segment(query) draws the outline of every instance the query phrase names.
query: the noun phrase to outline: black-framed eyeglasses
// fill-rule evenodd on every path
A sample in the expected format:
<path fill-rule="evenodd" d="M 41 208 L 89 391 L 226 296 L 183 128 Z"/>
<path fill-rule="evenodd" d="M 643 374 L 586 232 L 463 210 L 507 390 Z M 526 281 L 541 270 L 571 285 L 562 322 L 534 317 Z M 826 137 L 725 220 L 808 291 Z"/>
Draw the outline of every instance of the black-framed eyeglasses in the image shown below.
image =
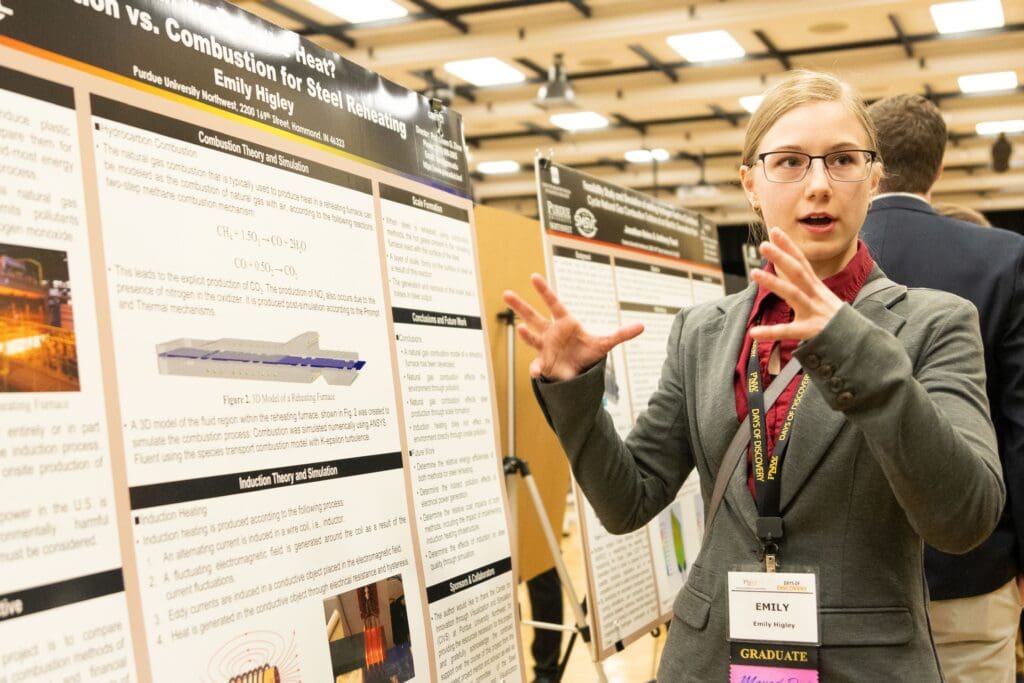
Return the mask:
<path fill-rule="evenodd" d="M 771 182 L 782 183 L 799 182 L 805 178 L 814 159 L 821 159 L 826 172 L 831 179 L 842 182 L 859 182 L 867 179 L 873 164 L 878 156 L 876 150 L 850 149 L 835 151 L 825 155 L 814 155 L 793 151 L 783 151 L 760 153 L 757 158 L 762 164 L 766 179 Z"/>

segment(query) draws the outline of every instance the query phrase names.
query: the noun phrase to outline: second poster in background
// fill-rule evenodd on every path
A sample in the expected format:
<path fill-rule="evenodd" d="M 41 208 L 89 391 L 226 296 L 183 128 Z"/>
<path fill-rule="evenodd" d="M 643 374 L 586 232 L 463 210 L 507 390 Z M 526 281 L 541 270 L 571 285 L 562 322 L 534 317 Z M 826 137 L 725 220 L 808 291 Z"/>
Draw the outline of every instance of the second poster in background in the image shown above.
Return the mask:
<path fill-rule="evenodd" d="M 612 350 L 606 364 L 604 407 L 624 438 L 658 384 L 671 324 L 681 308 L 724 296 L 716 226 L 697 214 L 544 159 L 538 159 L 537 172 L 541 222 L 547 246 L 549 276 L 561 300 L 586 327 L 596 333 L 607 333 L 627 323 L 643 323 L 644 334 Z M 695 472 L 691 475 L 673 502 L 643 529 L 618 537 L 607 532 L 577 485 L 591 616 L 599 658 L 607 657 L 671 617 L 672 604 L 698 551 L 703 530 L 703 508 Z"/>

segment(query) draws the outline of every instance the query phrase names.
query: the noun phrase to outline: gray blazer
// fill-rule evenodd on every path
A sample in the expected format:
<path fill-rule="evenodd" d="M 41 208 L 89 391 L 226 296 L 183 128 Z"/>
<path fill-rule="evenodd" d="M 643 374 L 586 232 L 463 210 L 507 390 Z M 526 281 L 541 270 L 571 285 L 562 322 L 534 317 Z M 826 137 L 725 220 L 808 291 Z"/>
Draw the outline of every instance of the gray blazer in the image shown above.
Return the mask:
<path fill-rule="evenodd" d="M 965 552 L 988 537 L 1000 516 L 1005 494 L 986 397 L 983 358 L 976 311 L 970 303 L 947 293 L 896 286 L 868 296 L 855 309 L 846 305 L 818 336 L 799 345 L 795 355 L 813 379 L 795 420 L 792 440 L 782 468 L 781 505 L 786 531 L 780 554 L 781 572 L 809 565 L 818 568 L 821 646 L 819 664 L 824 681 L 942 680 L 926 615 L 927 590 L 923 580 L 922 541 L 949 552 Z M 694 466 L 704 492 L 710 492 L 722 456 L 737 427 L 733 374 L 756 290 L 753 285 L 739 294 L 681 311 L 673 325 L 659 387 L 624 443 L 617 435 L 609 416 L 602 410 L 603 362 L 572 381 L 534 384 L 542 407 L 569 457 L 574 474 L 607 530 L 621 534 L 642 527 L 669 503 Z M 754 530 L 757 514 L 742 465 L 735 469 L 718 515 L 678 597 L 657 680 L 662 683 L 727 681 L 728 665 L 726 572 L 734 566 L 756 563 L 759 546 Z M 876 266 L 868 281 L 883 276 Z"/>

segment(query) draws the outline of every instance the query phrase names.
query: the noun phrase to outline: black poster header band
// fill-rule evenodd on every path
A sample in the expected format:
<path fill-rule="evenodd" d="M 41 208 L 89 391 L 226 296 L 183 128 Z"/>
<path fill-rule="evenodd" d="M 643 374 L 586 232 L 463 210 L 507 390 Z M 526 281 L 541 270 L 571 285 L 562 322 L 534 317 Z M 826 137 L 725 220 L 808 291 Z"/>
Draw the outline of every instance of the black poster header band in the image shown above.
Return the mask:
<path fill-rule="evenodd" d="M 142 85 L 158 89 L 287 132 L 386 167 L 462 196 L 470 196 L 470 186 L 461 117 L 445 107 L 434 107 L 430 101 L 303 38 L 220 0 L 134 0 L 130 3 L 109 1 L 27 0 L 17 2 L 9 15 L 0 14 L 0 41 L 19 50 L 26 44 L 115 74 Z"/>
<path fill-rule="evenodd" d="M 611 263 L 611 258 L 610 256 L 574 249 L 563 247 L 553 247 L 553 256 L 607 265 Z"/>
<path fill-rule="evenodd" d="M 461 314 L 401 308 L 393 308 L 392 311 L 395 324 L 405 324 L 424 325 L 457 329 L 482 330 L 482 322 L 480 317 Z"/>
<path fill-rule="evenodd" d="M 553 235 L 562 234 L 578 239 L 591 240 L 628 248 L 644 253 L 678 259 L 720 268 L 716 225 L 696 213 L 633 190 L 615 185 L 571 168 L 540 159 L 537 164 L 538 194 L 541 222 L 544 229 Z"/>
<path fill-rule="evenodd" d="M 401 469 L 403 465 L 401 452 L 385 453 L 289 466 L 274 469 L 256 470 L 131 487 L 129 491 L 131 510 L 138 510 L 252 492 L 262 491 Z"/>
<path fill-rule="evenodd" d="M 369 179 L 305 159 L 292 156 L 221 132 L 211 128 L 195 126 L 191 124 L 93 94 L 90 101 L 93 116 L 137 128 L 278 169 L 319 180 L 367 194 L 372 194 L 372 185 Z"/>
<path fill-rule="evenodd" d="M 685 279 L 689 279 L 690 276 L 688 272 L 669 268 L 644 262 L 638 262 L 620 258 L 616 258 L 616 267 L 621 268 L 644 271 L 655 274 L 670 276 Z"/>
<path fill-rule="evenodd" d="M 71 88 L 57 84 L 16 71 L 0 67 L 0 89 L 5 90 L 67 108 L 74 109 L 74 94 Z"/>
<path fill-rule="evenodd" d="M 382 199 L 450 218 L 463 222 L 469 222 L 469 214 L 467 210 L 459 208 L 398 188 L 384 184 L 380 184 L 380 194 Z"/>
<path fill-rule="evenodd" d="M 122 570 L 118 568 L 85 576 L 78 577 L 53 583 L 15 591 L 7 594 L 0 594 L 0 623 L 7 620 L 30 615 L 40 612 L 122 592 L 124 588 Z"/>
<path fill-rule="evenodd" d="M 448 597 L 498 576 L 511 572 L 512 566 L 510 557 L 477 568 L 428 587 L 427 592 L 428 603 L 433 603 Z"/>

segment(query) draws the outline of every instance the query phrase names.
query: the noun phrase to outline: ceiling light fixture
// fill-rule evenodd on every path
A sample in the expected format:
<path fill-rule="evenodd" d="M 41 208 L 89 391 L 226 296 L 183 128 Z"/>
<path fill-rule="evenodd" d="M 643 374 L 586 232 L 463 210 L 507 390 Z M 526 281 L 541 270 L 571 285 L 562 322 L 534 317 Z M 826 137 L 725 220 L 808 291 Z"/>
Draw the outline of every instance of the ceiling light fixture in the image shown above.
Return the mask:
<path fill-rule="evenodd" d="M 739 103 L 744 109 L 750 113 L 754 113 L 760 105 L 764 98 L 764 95 L 753 95 L 749 96 L 746 96 L 739 98 Z"/>
<path fill-rule="evenodd" d="M 608 119 L 598 113 L 589 111 L 575 112 L 557 114 L 550 116 L 550 122 L 557 127 L 573 132 L 579 131 L 600 129 L 608 126 Z"/>
<path fill-rule="evenodd" d="M 631 163 L 650 163 L 654 161 L 663 162 L 669 160 L 671 156 L 669 152 L 665 149 L 661 148 L 649 149 L 648 148 L 629 150 L 624 153 L 624 158 Z"/>
<path fill-rule="evenodd" d="M 963 0 L 963 1 L 934 4 L 930 6 L 931 15 L 937 30 L 943 34 L 954 33 L 1000 27 L 1004 25 L 1004 18 L 1002 6 L 1000 0 Z"/>
<path fill-rule="evenodd" d="M 363 23 L 404 17 L 408 15 L 408 10 L 392 0 L 376 0 L 369 2 L 362 0 L 310 0 L 311 3 L 333 14 L 350 23 Z"/>
<path fill-rule="evenodd" d="M 1015 71 L 995 72 L 962 76 L 958 78 L 959 87 L 963 93 L 975 93 L 1015 89 L 1019 83 Z"/>
<path fill-rule="evenodd" d="M 524 74 L 500 59 L 493 57 L 480 58 L 455 61 L 444 63 L 444 70 L 476 86 L 491 86 L 525 82 L 526 78 Z"/>
<path fill-rule="evenodd" d="M 554 54 L 554 60 L 548 74 L 548 80 L 539 88 L 535 104 L 544 109 L 548 109 L 575 105 L 575 92 L 565 71 L 562 53 Z"/>
<path fill-rule="evenodd" d="M 501 160 L 497 161 L 491 161 L 481 162 L 477 165 L 476 169 L 479 173 L 487 175 L 500 174 L 506 174 L 515 173 L 519 171 L 521 167 L 519 163 L 513 160 Z"/>
<path fill-rule="evenodd" d="M 689 62 L 699 62 L 730 59 L 742 57 L 746 54 L 744 48 L 726 31 L 720 30 L 705 32 L 673 35 L 667 38 L 667 44 Z"/>
<path fill-rule="evenodd" d="M 1006 133 L 1008 134 L 1024 132 L 1024 119 L 1014 119 L 1016 120 L 993 121 L 981 122 L 976 125 L 976 132 L 980 135 L 996 135 L 1000 133 Z"/>

